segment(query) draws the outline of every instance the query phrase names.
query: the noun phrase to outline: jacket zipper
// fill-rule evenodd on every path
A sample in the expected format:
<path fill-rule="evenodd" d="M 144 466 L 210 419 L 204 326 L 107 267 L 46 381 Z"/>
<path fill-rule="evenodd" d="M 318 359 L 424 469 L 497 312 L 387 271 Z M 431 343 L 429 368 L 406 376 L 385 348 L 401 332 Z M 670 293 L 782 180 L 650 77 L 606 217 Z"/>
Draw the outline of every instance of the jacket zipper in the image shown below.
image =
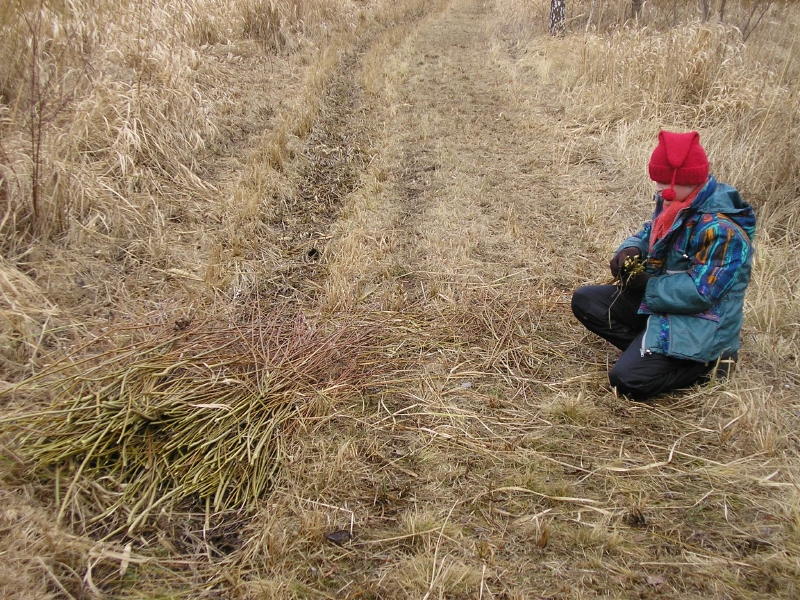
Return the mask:
<path fill-rule="evenodd" d="M 642 342 L 640 350 L 641 357 L 643 357 L 647 354 L 651 354 L 652 351 L 646 350 L 646 337 L 647 331 L 649 327 L 650 319 L 653 317 L 650 314 L 647 319 L 647 320 L 642 339 Z"/>

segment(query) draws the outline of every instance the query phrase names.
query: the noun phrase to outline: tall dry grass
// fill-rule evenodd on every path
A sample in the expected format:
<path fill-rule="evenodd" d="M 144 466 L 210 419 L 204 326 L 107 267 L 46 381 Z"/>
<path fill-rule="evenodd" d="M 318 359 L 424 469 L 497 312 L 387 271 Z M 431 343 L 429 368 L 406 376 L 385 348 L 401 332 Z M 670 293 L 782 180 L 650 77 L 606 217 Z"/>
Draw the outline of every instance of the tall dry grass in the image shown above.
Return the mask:
<path fill-rule="evenodd" d="M 763 27 L 767 27 L 776 10 L 784 10 L 790 2 L 786 0 L 747 1 L 705 0 L 694 2 L 679 2 L 672 0 L 655 0 L 644 2 L 640 0 L 567 0 L 565 17 L 567 32 L 582 33 L 592 31 L 606 33 L 628 26 L 643 26 L 664 29 L 678 26 L 694 20 L 701 20 L 705 22 L 724 23 L 737 29 L 745 40 Z M 549 32 L 550 20 L 550 1 L 503 0 L 499 5 L 501 9 L 501 17 L 499 21 L 505 32 L 524 37 L 531 32 L 544 33 Z"/>
<path fill-rule="evenodd" d="M 737 30 L 720 25 L 712 26 L 695 23 L 663 31 L 649 29 L 630 29 L 603 39 L 590 35 L 585 38 L 578 70 L 559 80 L 574 110 L 570 115 L 581 133 L 592 135 L 624 131 L 627 139 L 633 127 L 648 123 L 641 131 L 649 137 L 657 127 L 700 130 L 713 161 L 714 173 L 739 188 L 760 208 L 761 217 L 776 227 L 788 217 L 784 209 L 792 206 L 797 189 L 795 184 L 800 168 L 795 130 L 797 81 L 800 67 L 793 50 L 784 56 L 774 56 L 767 62 L 762 61 L 762 55 L 742 43 Z M 787 34 L 781 41 L 792 49 L 797 39 L 796 29 L 780 29 L 776 35 Z"/>
<path fill-rule="evenodd" d="M 215 146 L 222 100 L 209 91 L 219 73 L 208 55 L 210 45 L 253 39 L 270 51 L 292 51 L 354 18 L 350 3 L 330 0 L 307 2 L 249 0 L 168 2 L 158 3 L 51 2 L 43 0 L 33 3 L 14 1 L 4 4 L 0 22 L 2 32 L 0 86 L 3 133 L 2 158 L 4 201 L 2 227 L 4 251 L 11 256 L 20 253 L 30 241 L 66 234 L 100 214 L 107 223 L 99 231 L 106 234 L 118 227 L 126 237 L 136 237 L 153 225 L 149 196 L 205 196 L 209 190 L 198 170 L 198 160 Z"/>
<path fill-rule="evenodd" d="M 530 31 L 546 32 L 533 13 L 526 29 L 514 29 L 516 15 L 505 19 L 498 35 L 519 57 L 507 74 L 521 106 L 528 112 L 541 103 L 547 105 L 556 130 L 564 132 L 558 163 L 566 176 L 585 166 L 597 173 L 597 185 L 605 192 L 592 201 L 604 208 L 591 214 L 593 222 L 607 225 L 600 234 L 603 251 L 595 258 L 602 262 L 620 240 L 640 227 L 652 212 L 652 187 L 645 169 L 659 129 L 698 130 L 711 160 L 712 174 L 738 188 L 746 201 L 754 205 L 759 219 L 753 275 L 746 302 L 742 352 L 742 367 L 728 393 L 737 400 L 742 417 L 738 422 L 751 443 L 740 451 L 753 457 L 778 452 L 790 481 L 796 481 L 797 386 L 800 381 L 800 341 L 796 332 L 800 317 L 800 300 L 795 292 L 800 286 L 800 239 L 797 233 L 800 164 L 797 125 L 800 65 L 797 9 L 793 3 L 773 3 L 756 28 L 745 35 L 734 16 L 745 19 L 754 2 L 731 6 L 724 23 L 702 22 L 696 13 L 674 21 L 667 17 L 670 3 L 653 2 L 649 11 L 663 10 L 660 20 L 645 10 L 638 23 L 620 18 L 609 29 L 576 23 L 565 39 L 539 36 L 529 40 Z M 794 482 L 773 496 L 788 516 L 797 510 L 798 498 Z M 577 268 L 585 281 L 597 281 L 596 263 L 590 261 L 587 269 Z M 518 3 L 507 2 L 499 9 L 507 16 L 518 11 Z M 709 392 L 698 399 L 715 403 L 718 397 Z M 614 210 L 615 220 L 604 218 L 603 211 Z M 742 465 L 738 472 L 747 473 L 750 467 Z"/>
<path fill-rule="evenodd" d="M 719 426 L 723 432 L 735 418 L 740 442 L 724 434 L 726 448 L 732 451 L 729 476 L 751 475 L 768 455 L 776 457 L 786 482 L 749 500 L 755 506 L 773 505 L 786 518 L 787 544 L 770 556 L 794 556 L 797 530 L 797 387 L 800 382 L 800 341 L 796 332 L 800 317 L 800 267 L 797 228 L 800 164 L 800 149 L 797 141 L 798 19 L 796 3 L 773 3 L 755 29 L 742 27 L 755 3 L 730 4 L 724 22 L 700 20 L 698 3 L 647 2 L 638 23 L 620 14 L 603 28 L 599 17 L 590 24 L 577 10 L 588 3 L 568 3 L 568 17 L 575 17 L 565 40 L 548 36 L 542 4 L 539 12 L 529 10 L 527 25 L 519 25 L 521 3 L 511 1 L 498 4 L 503 17 L 497 40 L 515 56 L 507 73 L 510 89 L 525 113 L 545 112 L 563 139 L 556 164 L 566 186 L 572 187 L 580 173 L 592 172 L 596 180 L 583 191 L 586 220 L 597 237 L 599 248 L 586 262 L 570 261 L 561 268 L 574 271 L 577 282 L 597 282 L 610 253 L 622 239 L 639 228 L 652 212 L 652 187 L 645 169 L 659 129 L 698 130 L 711 160 L 712 172 L 721 180 L 736 186 L 755 207 L 759 221 L 753 275 L 746 302 L 741 365 L 732 383 L 719 390 L 705 390 L 685 399 L 685 409 L 706 411 L 709 418 L 721 418 L 726 400 L 735 401 L 735 416 Z M 586 408 L 577 389 L 572 388 L 557 410 L 569 420 L 587 421 L 574 406 Z M 669 10 L 674 5 L 695 12 L 673 20 Z M 540 122 L 532 117 L 522 122 L 534 135 Z M 791 586 L 774 592 L 789 598 L 797 592 Z M 637 489 L 638 483 L 617 481 L 624 489 Z M 639 488 L 640 497 L 654 498 Z M 705 450 L 694 455 L 706 458 Z"/>
<path fill-rule="evenodd" d="M 227 257 L 240 252 L 246 231 L 266 231 L 263 212 L 242 208 L 235 185 L 236 171 L 221 176 L 212 162 L 230 146 L 231 128 L 244 128 L 245 137 L 270 127 L 279 140 L 308 134 L 326 77 L 336 63 L 337 37 L 354 35 L 361 20 L 378 11 L 379 2 L 356 3 L 345 0 L 202 0 L 146 2 L 11 0 L 0 7 L 0 240 L 7 280 L 27 278 L 36 290 L 29 305 L 43 294 L 56 307 L 83 305 L 81 320 L 94 315 L 120 314 L 140 301 L 153 304 L 137 290 L 140 282 L 166 276 L 173 288 L 194 287 L 182 301 L 192 304 L 198 295 L 213 303 L 214 291 L 233 281 L 220 273 L 236 268 Z M 7 299 L 4 303 L 4 348 L 33 348 L 47 340 L 59 345 L 47 332 L 57 329 L 61 338 L 69 320 L 57 323 Z M 309 70 L 301 107 L 281 106 L 281 89 L 271 89 L 252 101 L 233 96 L 228 82 L 234 66 L 248 60 L 264 80 L 289 81 L 303 70 Z M 5 377 L 17 377 L 37 352 L 15 350 L 4 358 Z M 271 150 L 280 161 L 285 144 Z M 227 235 L 208 233 L 221 227 Z M 264 175 L 244 174 L 250 181 Z"/>

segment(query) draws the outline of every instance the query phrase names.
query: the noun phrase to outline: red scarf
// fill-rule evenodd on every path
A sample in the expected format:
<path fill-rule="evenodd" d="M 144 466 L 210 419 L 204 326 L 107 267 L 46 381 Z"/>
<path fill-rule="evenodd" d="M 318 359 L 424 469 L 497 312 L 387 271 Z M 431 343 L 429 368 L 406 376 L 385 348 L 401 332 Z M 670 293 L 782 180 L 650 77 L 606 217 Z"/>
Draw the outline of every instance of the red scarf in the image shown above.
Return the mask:
<path fill-rule="evenodd" d="M 674 201 L 668 206 L 664 207 L 659 215 L 654 219 L 651 230 L 650 237 L 650 252 L 652 250 L 657 241 L 664 237 L 670 231 L 679 212 L 685 208 L 689 207 L 700 191 L 703 186 L 699 184 L 687 198 L 681 201 Z"/>

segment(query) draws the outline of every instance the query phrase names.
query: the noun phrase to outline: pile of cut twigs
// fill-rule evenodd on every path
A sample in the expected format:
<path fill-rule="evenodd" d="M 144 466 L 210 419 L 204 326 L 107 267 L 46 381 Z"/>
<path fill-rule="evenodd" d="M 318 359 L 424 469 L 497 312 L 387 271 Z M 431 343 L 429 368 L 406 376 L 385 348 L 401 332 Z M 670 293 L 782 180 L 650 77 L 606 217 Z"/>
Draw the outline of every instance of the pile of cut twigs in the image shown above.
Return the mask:
<path fill-rule="evenodd" d="M 300 316 L 287 317 L 277 314 L 243 326 L 203 323 L 152 335 L 151 339 L 104 350 L 89 358 L 64 360 L 4 393 L 52 398 L 48 406 L 13 418 L 16 451 L 42 476 L 54 476 L 59 517 L 85 523 L 87 515 L 107 527 L 130 532 L 188 500 L 199 501 L 206 511 L 249 507 L 267 491 L 288 437 L 338 398 L 359 393 L 368 385 L 381 385 L 391 379 L 384 329 L 379 320 L 363 322 L 354 319 L 320 325 Z M 392 357 L 391 370 L 398 371 L 397 357 Z M 116 331 L 118 341 L 126 332 Z"/>

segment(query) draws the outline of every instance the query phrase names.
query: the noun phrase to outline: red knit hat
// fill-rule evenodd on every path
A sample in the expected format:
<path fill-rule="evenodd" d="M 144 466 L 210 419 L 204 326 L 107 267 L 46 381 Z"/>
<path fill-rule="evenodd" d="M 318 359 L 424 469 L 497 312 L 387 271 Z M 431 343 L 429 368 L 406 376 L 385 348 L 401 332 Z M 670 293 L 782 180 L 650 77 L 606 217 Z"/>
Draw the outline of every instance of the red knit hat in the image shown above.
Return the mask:
<path fill-rule="evenodd" d="M 674 185 L 694 185 L 703 183 L 707 180 L 709 172 L 709 163 L 705 152 L 699 141 L 699 133 L 695 131 L 684 133 L 678 133 L 666 131 L 660 131 L 658 136 L 659 142 L 652 154 L 649 164 L 649 175 L 652 180 L 661 183 L 670 183 L 670 188 L 661 192 L 662 199 L 669 201 L 674 200 L 675 196 Z"/>

